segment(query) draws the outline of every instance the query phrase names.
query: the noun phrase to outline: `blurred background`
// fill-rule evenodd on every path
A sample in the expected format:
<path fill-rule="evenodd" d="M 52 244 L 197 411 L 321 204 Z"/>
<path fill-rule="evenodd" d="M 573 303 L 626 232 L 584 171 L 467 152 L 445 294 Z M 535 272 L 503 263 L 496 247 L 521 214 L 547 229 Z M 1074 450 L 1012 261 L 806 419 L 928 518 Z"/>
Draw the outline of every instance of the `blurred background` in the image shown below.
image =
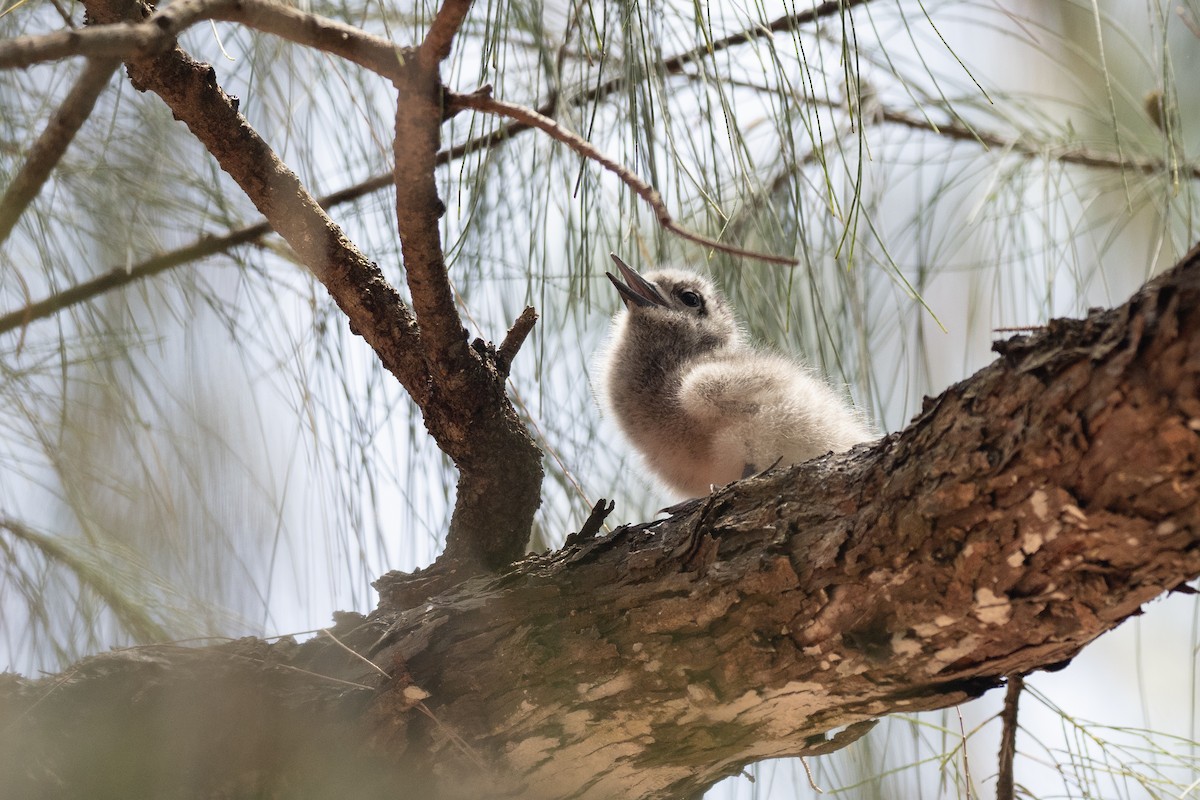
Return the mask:
<path fill-rule="evenodd" d="M 532 547 L 556 548 L 600 496 L 617 500 L 611 524 L 645 520 L 676 499 L 648 478 L 596 401 L 592 370 L 619 301 L 603 277 L 611 250 L 636 266 L 676 262 L 708 270 L 729 295 L 756 342 L 808 359 L 868 410 L 882 432 L 902 429 L 929 396 L 987 364 L 1001 331 L 1118 303 L 1197 243 L 1200 163 L 1200 1 L 865 1 L 791 30 L 770 23 L 809 7 L 766 0 L 477 0 L 442 77 L 456 91 L 492 83 L 496 98 L 542 109 L 653 184 L 681 224 L 732 244 L 800 259 L 792 269 L 713 253 L 659 230 L 652 212 L 612 175 L 533 130 L 448 161 L 439 172 L 450 273 L 470 335 L 498 341 L 526 303 L 542 316 L 513 369 L 510 393 L 545 453 L 547 476 Z M 455 471 L 428 438 L 412 403 L 277 236 L 259 235 L 233 246 L 216 239 L 260 221 L 252 205 L 156 97 L 137 93 L 118 69 L 56 171 L 0 248 L 0 668 L 31 674 L 59 670 L 85 654 L 137 643 L 313 632 L 336 610 L 370 611 L 379 573 L 425 566 L 439 553 L 453 498 Z M 1092 645 L 1063 672 L 1032 675 L 1022 701 L 1015 777 L 1027 797 L 1200 798 L 1197 681 L 1200 604 L 1174 595 Z M 405 294 L 389 177 L 395 95 L 388 82 L 353 65 L 239 26 L 203 23 L 184 34 L 182 47 L 210 64 L 251 123 L 317 196 L 358 186 L 330 214 Z M 994 793 L 1001 693 L 996 692 L 959 710 L 890 718 L 850 750 L 812 761 L 812 784 L 797 760 L 763 763 L 713 789 L 709 798 L 810 798 L 818 793 L 851 798 L 985 798 Z M 81 70 L 80 60 L 0 72 L 0 186 L 6 186 Z M 437 5 L 421 0 L 346 0 L 302 6 L 407 44 L 419 41 Z M 0 37 L 82 26 L 83 7 L 65 0 L 0 0 Z M 505 121 L 462 112 L 443 127 L 447 147 L 494 133 Z M 139 279 L 72 299 L 60 293 L 107 274 Z M 51 314 L 30 316 L 31 302 L 56 295 Z"/>

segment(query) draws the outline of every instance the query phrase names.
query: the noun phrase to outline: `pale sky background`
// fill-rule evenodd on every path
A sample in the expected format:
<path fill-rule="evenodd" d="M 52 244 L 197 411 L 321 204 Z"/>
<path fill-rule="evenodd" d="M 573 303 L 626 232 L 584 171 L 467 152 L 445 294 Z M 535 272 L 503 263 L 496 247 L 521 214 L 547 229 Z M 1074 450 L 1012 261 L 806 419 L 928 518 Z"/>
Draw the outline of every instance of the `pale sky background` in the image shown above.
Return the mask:
<path fill-rule="evenodd" d="M 37 440 L 16 422 L 5 441 L 0 511 L 55 533 L 176 525 L 197 535 L 158 539 L 131 533 L 120 558 L 178 583 L 148 597 L 178 604 L 199 628 L 235 635 L 274 635 L 323 627 L 335 610 L 369 611 L 377 598 L 367 584 L 385 570 L 423 567 L 438 554 L 454 480 L 406 400 L 313 284 L 283 257 L 269 259 L 268 281 L 254 283 L 221 258 L 190 268 L 182 286 L 155 281 L 98 303 L 95 315 L 147 335 L 110 371 L 90 366 L 104 345 L 88 342 L 66 388 L 53 382 L 60 335 L 88 337 L 95 321 L 83 312 L 31 326 L 18 352 L 14 334 L 0 335 L 1 381 L 42 369 L 29 385 L 67 402 L 87 394 L 85 424 L 61 442 Z M 800 291 L 776 304 L 777 319 L 756 319 L 757 338 L 819 364 L 889 431 L 903 428 L 921 401 L 990 362 L 993 330 L 1120 303 L 1147 278 L 1147 264 L 1169 265 L 1177 254 L 1158 242 L 1165 227 L 1179 243 L 1196 240 L 1187 220 L 1164 223 L 1153 214 L 1123 215 L 1120 191 L 1089 201 L 1055 201 L 1064 183 L 1122 179 L 993 162 L 946 189 L 938 182 L 964 144 L 870 129 L 863 190 L 877 199 L 873 219 L 908 279 L 935 259 L 938 268 L 922 279 L 921 295 L 946 331 L 913 305 L 892 274 L 865 259 L 848 278 L 818 264 L 796 280 L 862 281 L 867 314 L 906 319 L 902 334 L 881 326 L 854 344 L 839 370 L 827 342 L 802 337 L 812 317 Z M 497 341 L 527 301 L 537 306 L 543 320 L 514 365 L 514 389 L 543 441 L 574 481 L 548 477 L 539 525 L 548 542 L 558 543 L 599 496 L 617 499 L 613 524 L 643 520 L 674 499 L 652 485 L 599 409 L 588 374 L 618 302 L 603 278 L 609 249 L 640 265 L 638 240 L 616 221 L 629 219 L 628 203 L 612 176 L 598 177 L 603 201 L 583 209 L 571 190 L 571 175 L 547 187 L 521 186 L 513 163 L 539 164 L 553 147 L 535 134 L 524 134 L 527 150 L 494 168 L 511 178 L 510 192 L 550 193 L 551 201 L 529 214 L 511 213 L 480 232 L 475 200 L 504 188 L 478 190 L 458 165 L 442 172 L 448 242 L 470 334 Z M 893 4 L 870 4 L 884 48 L 862 10 L 855 15 L 864 77 L 885 104 L 906 99 L 878 62 L 880 56 L 970 85 L 964 66 L 993 98 L 1021 95 L 1027 103 L 1013 117 L 1076 133 L 1099 149 L 1113 144 L 1079 112 L 1105 95 L 1091 78 L 1065 74 L 1058 62 L 1095 59 L 1095 42 L 1064 22 L 1058 3 L 927 4 L 942 39 L 921 18 L 908 19 L 910 39 L 900 35 Z M 243 32 L 223 26 L 189 31 L 184 46 L 216 66 L 223 86 L 243 99 L 243 111 L 318 195 L 362 180 L 388 158 L 392 96 L 375 84 L 314 98 L 306 71 L 270 70 L 269 52 L 244 46 Z M 1062 672 L 1033 675 L 1029 684 L 1067 713 L 1103 726 L 1143 728 L 1196 740 L 1197 601 L 1173 595 L 1094 643 Z M 1101 5 L 1112 18 L 1103 29 L 1107 69 L 1132 102 L 1159 83 L 1145 30 L 1164 24 L 1177 76 L 1200 72 L 1200 45 L 1168 4 L 1114 2 Z M 1018 781 L 1046 799 L 1066 794 L 1046 751 L 1087 739 L 1028 694 L 1023 702 Z M 352 239 L 400 285 L 391 194 L 381 193 L 333 213 Z M 18 583 L 0 575 L 0 664 L 25 673 L 71 660 L 27 635 Z M 911 744 L 922 735 L 953 748 L 958 722 L 953 711 L 883 725 L 869 737 L 895 767 L 942 752 Z M 794 761 L 755 766 L 756 783 L 734 777 L 713 790 L 710 798 L 815 797 Z M 74 252 L 85 263 L 109 265 L 145 256 L 135 223 L 169 219 L 168 209 L 147 204 L 128 209 L 131 227 Z M 56 470 L 53 453 L 82 454 L 99 466 L 129 463 L 127 480 L 78 495 Z M 999 726 L 995 720 L 969 742 L 970 773 L 982 798 L 993 791 Z M 781 4 L 708 3 L 715 36 L 784 13 Z M 936 758 L 883 789 L 914 798 L 967 796 L 941 780 Z M 39 298 L 52 282 L 29 277 L 25 266 L 41 258 L 36 231 L 24 229 L 0 250 L 0 273 L 16 265 Z M 761 291 L 771 266 L 748 263 L 717 276 L 736 302 Z M 853 750 L 812 764 L 819 784 L 830 790 L 851 781 Z M 769 125 L 749 125 L 765 113 L 751 96 L 737 93 L 739 122 L 762 134 L 749 147 L 770 147 Z M 961 709 L 967 731 L 997 712 L 1003 695 L 1000 689 Z M 468 52 L 445 77 L 457 89 L 474 89 L 481 61 Z M 211 233 L 225 229 L 219 218 L 254 221 L 246 203 L 230 191 L 229 209 L 212 209 Z M 594 256 L 584 277 L 558 265 L 583 237 Z M 106 408 L 136 404 L 139 421 L 116 433 L 106 430 Z M 184 151 L 161 168 L 195 162 L 196 181 L 221 181 L 202 154 Z M 83 653 L 121 642 L 119 631 L 101 619 Z M 163 249 L 192 241 L 196 231 L 165 225 L 155 233 Z M 527 75 L 513 67 L 496 78 L 498 96 L 517 95 Z M 482 124 L 464 114 L 447 127 L 446 141 L 460 141 Z M 1188 77 L 1180 80 L 1183 121 L 1196 120 L 1197 98 Z M 23 288 L 0 279 L 0 311 L 20 305 Z M 595 143 L 635 166 L 619 131 Z M 659 186 L 674 209 L 686 201 L 687 183 Z M 749 80 L 764 68 L 745 50 L 737 63 Z M 545 254 L 546 272 L 531 280 L 526 266 L 534 253 Z M 549 30 L 562 29 L 564 6 L 542 12 Z M 138 165 L 136 154 L 116 150 L 106 166 Z M 179 418 L 195 421 L 164 439 L 155 430 Z M 579 218 L 599 215 L 607 224 L 581 235 Z M 1093 727 L 1099 740 L 1124 741 L 1132 734 Z M 1125 784 L 1102 797 L 1149 796 Z M 335 69 L 320 55 L 302 64 L 306 70 Z M 993 129 L 995 120 L 965 107 L 963 115 Z M 929 732 L 937 724 L 953 729 L 948 744 Z M 1011 224 L 988 224 L 1010 202 Z M 68 628 L 91 620 L 92 610 L 80 609 Z M 820 197 L 796 214 L 820 216 Z M 680 31 L 680 51 L 694 43 L 694 31 Z M 1184 149 L 1198 146 L 1193 126 L 1183 136 Z M 1153 193 L 1134 180 L 1127 197 Z M 325 126 L 343 131 L 327 145 Z M 957 202 L 933 205 L 944 191 Z"/>

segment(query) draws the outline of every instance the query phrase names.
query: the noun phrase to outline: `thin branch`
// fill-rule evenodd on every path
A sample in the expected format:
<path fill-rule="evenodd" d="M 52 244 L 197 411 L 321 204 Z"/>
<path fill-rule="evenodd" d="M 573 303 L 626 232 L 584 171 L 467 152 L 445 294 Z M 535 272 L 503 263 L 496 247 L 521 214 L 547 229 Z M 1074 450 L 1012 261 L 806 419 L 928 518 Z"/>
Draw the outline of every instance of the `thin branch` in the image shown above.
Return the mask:
<path fill-rule="evenodd" d="M 143 24 L 98 27 L 82 30 L 61 31 L 49 34 L 16 37 L 0 43 L 0 68 L 24 68 L 40 63 L 60 60 L 69 57 L 82 55 L 91 58 L 124 58 L 165 50 L 174 42 L 175 37 Z"/>
<path fill-rule="evenodd" d="M 91 59 L 85 65 L 80 76 L 37 140 L 29 150 L 25 161 L 0 199 L 0 245 L 6 240 L 21 215 L 38 192 L 91 112 L 100 93 L 106 88 L 113 73 L 119 65 L 119 61 L 112 59 Z"/>
<path fill-rule="evenodd" d="M 415 314 L 420 324 L 423 353 L 429 364 L 430 377 L 449 393 L 456 394 L 466 390 L 471 378 L 472 360 L 466 335 L 453 298 L 441 242 L 440 219 L 445 209 L 437 190 L 435 171 L 443 113 L 441 91 L 436 66 L 430 70 L 416 61 L 405 80 L 398 83 L 399 94 L 395 118 L 393 178 L 396 191 L 396 212 L 405 272 Z M 440 442 L 444 449 L 450 443 Z"/>
<path fill-rule="evenodd" d="M 1055 162 L 1118 170 L 1130 169 L 1146 174 L 1154 174 L 1171 169 L 1163 161 L 1156 159 L 1139 159 L 1087 149 L 1031 142 L 1021 137 L 1007 138 L 954 123 L 937 124 L 926 119 L 912 117 L 900 111 L 884 108 L 879 111 L 879 120 L 913 129 L 932 133 L 951 140 L 977 143 L 1006 152 L 1013 152 L 1026 157 L 1045 157 Z M 1184 167 L 1183 172 L 1194 179 L 1200 179 L 1200 163 Z"/>
<path fill-rule="evenodd" d="M 1018 722 L 1018 703 L 1024 684 L 1023 677 L 1019 675 L 1009 676 L 1003 707 L 1000 716 L 1002 723 L 1002 730 L 999 754 L 998 777 L 996 792 L 996 800 L 1015 800 L 1013 771 L 1016 751 L 1016 737 Z"/>
<path fill-rule="evenodd" d="M 672 75 L 681 74 L 686 66 L 738 45 L 772 37 L 775 33 L 788 32 L 822 18 L 847 11 L 857 6 L 865 4 L 871 0 L 830 0 L 805 11 L 782 16 L 768 23 L 755 25 L 663 60 L 659 66 L 664 74 Z M 580 105 L 603 99 L 624 87 L 628 79 L 625 74 L 610 79 L 577 96 L 570 101 L 572 105 Z"/>
<path fill-rule="evenodd" d="M 532 307 L 526 307 L 514 322 L 497 351 L 500 369 L 506 376 L 515 357 L 528 335 L 532 330 L 538 318 L 536 310 Z"/>
<path fill-rule="evenodd" d="M 38 63 L 79 55 L 128 59 L 162 53 L 172 48 L 181 33 L 196 23 L 209 20 L 235 22 L 337 55 L 385 77 L 396 80 L 402 68 L 403 51 L 391 42 L 346 24 L 269 0 L 179 0 L 142 21 L 127 21 L 37 36 L 19 37 L 0 44 L 0 68 L 25 67 Z"/>
<path fill-rule="evenodd" d="M 255 241 L 271 231 L 270 225 L 264 222 L 253 226 L 246 227 L 219 237 L 205 237 L 188 246 L 152 257 L 130 268 L 118 267 L 46 298 L 0 316 L 0 334 L 25 326 L 34 321 L 51 316 L 72 306 L 85 302 L 109 291 L 194 261 L 229 250 L 234 247 Z"/>
<path fill-rule="evenodd" d="M 965 787 L 965 796 L 966 800 L 972 800 L 972 784 L 969 765 L 967 736 L 965 731 L 965 727 L 961 712 L 961 707 L 955 704 L 955 710 L 959 724 L 961 739 L 962 758 Z"/>
<path fill-rule="evenodd" d="M 219 236 L 205 236 L 190 245 L 154 256 L 131 267 L 115 267 L 102 274 L 19 309 L 0 316 L 0 334 L 53 315 L 65 309 L 92 299 L 107 292 L 204 258 L 226 252 L 238 246 L 255 242 L 273 231 L 266 221 L 240 228 Z M 391 175 L 377 177 L 321 198 L 318 202 L 326 209 L 354 200 L 391 183 Z"/>
<path fill-rule="evenodd" d="M 882 122 L 936 135 L 950 140 L 982 144 L 986 150 L 994 149 L 1031 158 L 1047 158 L 1055 162 L 1118 170 L 1131 169 L 1147 174 L 1153 174 L 1177 170 L 1161 159 L 1145 158 L 1139 159 L 1086 148 L 1040 141 L 1024 136 L 1006 137 L 953 121 L 938 123 L 924 116 L 915 118 L 904 111 L 876 103 L 864 118 L 863 125 Z M 792 95 L 799 101 L 835 110 L 845 110 L 845 102 L 793 91 Z M 775 93 L 779 89 L 767 84 L 741 80 L 730 80 L 729 84 L 763 93 Z M 1183 167 L 1182 172 L 1200 180 L 1200 163 Z M 682 74 L 690 80 L 700 79 L 698 74 L 687 72 Z"/>
<path fill-rule="evenodd" d="M 454 37 L 460 29 L 472 4 L 470 0 L 446 0 L 439 9 L 424 40 L 419 48 L 418 57 L 426 68 L 434 67 L 449 56 Z"/>
<path fill-rule="evenodd" d="M 825 17 L 845 13 L 857 6 L 865 4 L 871 0 L 830 0 L 805 11 L 782 16 L 765 25 L 754 26 L 716 40 L 710 45 L 703 45 L 685 53 L 662 62 L 668 72 L 675 72 L 685 65 L 717 52 L 762 38 L 770 38 L 776 33 L 791 31 L 801 26 Z"/>
<path fill-rule="evenodd" d="M 78 27 L 70 14 L 61 4 L 60 0 L 51 0 L 51 3 L 69 29 Z"/>
<path fill-rule="evenodd" d="M 470 348 L 450 284 L 440 232 L 440 219 L 446 208 L 438 194 L 436 171 L 446 101 L 436 62 L 431 64 L 412 58 L 403 80 L 397 81 L 398 97 L 393 147 L 397 223 L 413 309 L 420 324 L 422 353 L 428 366 L 429 392 L 434 402 L 422 404 L 427 429 L 460 471 L 454 505 L 441 562 L 462 575 L 501 568 L 521 556 L 529 537 L 535 511 L 541 500 L 542 457 L 505 393 L 504 370 L 492 352 Z"/>
<path fill-rule="evenodd" d="M 450 94 L 450 103 L 455 106 L 505 116 L 539 129 L 581 155 L 598 163 L 613 173 L 650 206 L 661 226 L 681 237 L 710 248 L 738 256 L 756 259 L 771 263 L 793 265 L 799 263 L 796 259 L 757 252 L 729 245 L 686 229 L 675 222 L 657 190 L 640 179 L 635 173 L 609 157 L 578 135 L 564 128 L 554 120 L 529 108 L 497 100 L 490 96 L 490 87 L 471 94 Z"/>

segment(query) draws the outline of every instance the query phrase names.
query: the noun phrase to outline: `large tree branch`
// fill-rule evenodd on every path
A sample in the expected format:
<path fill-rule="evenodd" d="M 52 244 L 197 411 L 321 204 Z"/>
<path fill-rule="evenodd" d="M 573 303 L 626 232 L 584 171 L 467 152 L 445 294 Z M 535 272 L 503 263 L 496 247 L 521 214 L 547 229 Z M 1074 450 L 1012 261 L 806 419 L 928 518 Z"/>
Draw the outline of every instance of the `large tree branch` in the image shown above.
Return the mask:
<path fill-rule="evenodd" d="M 611 536 L 524 564 L 520 570 L 488 585 L 476 584 L 421 610 L 390 609 L 390 579 L 380 580 L 381 619 L 389 624 L 375 659 L 403 665 L 431 696 L 430 708 L 524 785 L 513 796 L 619 796 L 635 785 L 641 797 L 683 797 L 757 759 L 808 753 L 822 731 L 883 714 L 943 707 L 980 694 L 1008 675 L 1059 664 L 1154 597 L 1200 574 L 1200 255 L 1194 250 L 1180 267 L 1147 287 L 1123 307 L 1078 321 L 1057 321 L 1036 338 L 1007 341 L 999 361 L 938 397 L 909 428 L 877 445 L 731 485 L 662 525 L 620 529 Z M 486 675 L 510 675 L 503 689 L 488 692 Z"/>
<path fill-rule="evenodd" d="M 888 712 L 941 707 L 977 695 L 1005 676 L 1059 663 L 1162 592 L 1200 573 L 1200 253 L 1192 252 L 1183 266 L 1146 288 L 1125 307 L 1078 322 L 1057 322 L 1037 338 L 1006 343 L 1003 359 L 939 397 L 907 430 L 877 446 L 735 484 L 658 527 L 639 526 L 525 565 L 503 580 L 467 588 L 420 611 L 389 610 L 389 579 L 382 580 L 380 621 L 389 627 L 375 659 L 402 665 L 432 697 L 431 708 L 524 785 L 514 796 L 625 795 L 676 797 L 699 789 L 755 759 L 809 753 L 821 731 Z M 500 691 L 483 690 L 489 670 L 512 676 Z M 448 674 L 432 667 L 457 664 Z M 477 649 L 491 654 L 483 667 Z"/>
<path fill-rule="evenodd" d="M 1194 250 L 1178 268 L 1151 283 L 1123 307 L 1079 321 L 1057 321 L 1036 337 L 1006 341 L 998 361 L 936 398 L 906 430 L 877 444 L 732 484 L 666 521 L 635 526 L 521 562 L 504 576 L 473 579 L 413 608 L 403 604 L 397 576 L 380 580 L 381 607 L 368 619 L 345 614 L 331 635 L 302 645 L 244 642 L 210 650 L 143 648 L 98 657 L 43 681 L 0 680 L 0 780 L 17 793 L 88 791 L 147 795 L 219 787 L 270 792 L 300 780 L 318 796 L 336 796 L 353 784 L 361 797 L 385 797 L 399 785 L 420 797 L 681 797 L 762 758 L 826 752 L 862 730 L 830 743 L 827 732 L 889 713 L 938 708 L 976 697 L 1008 676 L 1060 664 L 1150 600 L 1200 573 L 1200 254 Z"/>

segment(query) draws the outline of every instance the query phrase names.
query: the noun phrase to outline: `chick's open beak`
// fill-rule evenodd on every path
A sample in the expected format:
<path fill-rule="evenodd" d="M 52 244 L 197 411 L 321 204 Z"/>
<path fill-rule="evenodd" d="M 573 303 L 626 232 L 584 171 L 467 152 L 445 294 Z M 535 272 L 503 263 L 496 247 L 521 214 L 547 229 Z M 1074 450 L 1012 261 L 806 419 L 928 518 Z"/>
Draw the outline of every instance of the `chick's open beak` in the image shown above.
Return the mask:
<path fill-rule="evenodd" d="M 606 272 L 606 275 L 616 288 L 627 308 L 656 306 L 667 307 L 667 301 L 655 285 L 647 281 L 618 257 L 614 254 L 610 254 L 625 282 L 623 282 L 611 273 Z"/>

